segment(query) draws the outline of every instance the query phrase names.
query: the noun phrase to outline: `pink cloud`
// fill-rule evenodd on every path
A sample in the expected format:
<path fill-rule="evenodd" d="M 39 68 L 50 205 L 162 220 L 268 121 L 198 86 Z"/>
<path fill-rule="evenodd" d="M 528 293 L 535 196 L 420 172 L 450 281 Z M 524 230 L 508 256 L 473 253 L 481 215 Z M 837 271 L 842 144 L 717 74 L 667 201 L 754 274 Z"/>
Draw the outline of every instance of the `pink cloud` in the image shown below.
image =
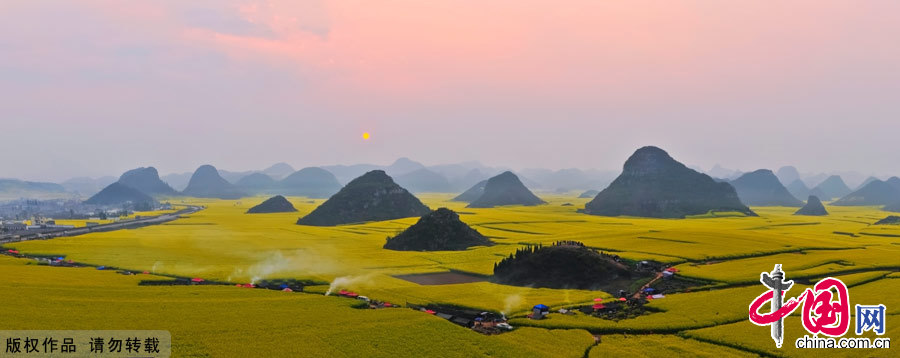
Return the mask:
<path fill-rule="evenodd" d="M 833 39 L 847 34 L 842 26 L 849 21 L 856 23 L 873 14 L 854 11 L 855 5 L 837 2 L 824 7 L 818 2 L 716 5 L 705 2 L 647 2 L 451 1 L 414 1 L 394 0 L 371 6 L 352 1 L 325 1 L 321 15 L 328 24 L 327 36 L 303 29 L 303 6 L 290 2 L 269 1 L 242 6 L 237 10 L 246 20 L 269 27 L 276 36 L 270 38 L 218 33 L 208 29 L 185 29 L 185 38 L 219 49 L 237 61 L 279 66 L 318 80 L 319 93 L 326 98 L 347 93 L 367 94 L 391 101 L 476 101 L 485 93 L 503 93 L 522 98 L 542 98 L 567 103 L 597 100 L 638 103 L 651 96 L 698 101 L 729 97 L 735 85 L 753 91 L 789 89 L 795 81 L 806 83 L 843 65 L 827 58 L 847 58 L 846 49 L 833 47 Z"/>

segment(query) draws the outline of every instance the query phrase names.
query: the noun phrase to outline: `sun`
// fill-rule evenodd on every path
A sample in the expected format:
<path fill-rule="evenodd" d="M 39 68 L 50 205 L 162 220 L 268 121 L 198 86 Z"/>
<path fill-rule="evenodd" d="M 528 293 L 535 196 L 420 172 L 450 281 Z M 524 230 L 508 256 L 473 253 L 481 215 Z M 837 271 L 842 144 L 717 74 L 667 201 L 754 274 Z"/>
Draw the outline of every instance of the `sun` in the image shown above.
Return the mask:
<path fill-rule="evenodd" d="M 364 132 L 362 133 L 362 137 L 364 140 L 368 140 L 370 137 L 370 133 L 368 132 Z"/>

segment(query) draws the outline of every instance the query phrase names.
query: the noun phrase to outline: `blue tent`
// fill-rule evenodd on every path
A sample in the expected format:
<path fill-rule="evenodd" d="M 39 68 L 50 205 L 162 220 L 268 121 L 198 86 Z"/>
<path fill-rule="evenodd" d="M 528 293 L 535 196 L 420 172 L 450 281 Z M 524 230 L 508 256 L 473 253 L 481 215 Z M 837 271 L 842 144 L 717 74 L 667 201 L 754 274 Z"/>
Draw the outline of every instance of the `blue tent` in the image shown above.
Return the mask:
<path fill-rule="evenodd" d="M 643 290 L 644 293 L 653 294 L 651 293 L 655 292 L 657 291 L 653 288 L 649 287 Z"/>
<path fill-rule="evenodd" d="M 105 266 L 99 266 L 95 268 L 98 270 L 104 270 L 105 268 Z"/>
<path fill-rule="evenodd" d="M 543 304 L 538 304 L 533 307 L 533 309 L 537 309 L 541 311 L 549 311 L 549 307 Z"/>

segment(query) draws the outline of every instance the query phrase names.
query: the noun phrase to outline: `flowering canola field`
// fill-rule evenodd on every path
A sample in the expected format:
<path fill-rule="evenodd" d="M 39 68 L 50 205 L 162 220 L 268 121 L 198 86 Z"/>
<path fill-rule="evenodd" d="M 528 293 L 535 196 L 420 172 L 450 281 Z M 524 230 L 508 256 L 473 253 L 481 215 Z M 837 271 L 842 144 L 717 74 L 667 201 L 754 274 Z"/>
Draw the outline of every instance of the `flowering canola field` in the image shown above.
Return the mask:
<path fill-rule="evenodd" d="M 208 208 L 190 216 L 159 226 L 5 245 L 25 253 L 60 255 L 77 262 L 244 284 L 265 278 L 296 278 L 331 282 L 374 298 L 399 303 L 446 303 L 508 313 L 518 330 L 498 336 L 483 336 L 437 318 L 406 309 L 362 310 L 351 308 L 353 301 L 339 298 L 220 286 L 136 286 L 139 278 L 83 268 L 59 268 L 25 264 L 26 260 L 0 257 L 0 301 L 0 314 L 7 329 L 167 329 L 173 333 L 176 356 L 209 355 L 213 356 L 295 354 L 330 356 L 476 356 L 601 356 L 639 351 L 648 345 L 659 349 L 652 352 L 716 352 L 736 356 L 767 354 L 799 356 L 803 353 L 792 349 L 775 350 L 767 330 L 747 322 L 747 304 L 763 291 L 758 275 L 780 262 L 790 279 L 816 279 L 827 276 L 841 277 L 851 288 L 851 297 L 887 305 L 889 322 L 900 316 L 900 303 L 890 295 L 900 289 L 900 227 L 870 225 L 888 214 L 871 207 L 829 207 L 830 217 L 793 217 L 793 208 L 753 208 L 760 217 L 713 216 L 678 220 L 591 216 L 575 212 L 588 200 L 562 195 L 543 195 L 547 206 L 470 209 L 449 200 L 451 196 L 432 194 L 419 196 L 431 208 L 448 207 L 460 213 L 461 219 L 498 244 L 459 252 L 399 252 L 381 249 L 386 239 L 414 223 L 416 218 L 330 227 L 297 226 L 293 223 L 323 201 L 289 197 L 299 213 L 243 214 L 264 197 L 229 200 L 183 199 Z M 456 271 L 488 276 L 494 264 L 524 244 L 549 244 L 572 239 L 631 260 L 656 260 L 674 265 L 681 275 L 706 282 L 690 292 L 674 294 L 650 303 L 655 313 L 617 322 L 579 315 L 551 314 L 547 320 L 535 321 L 523 318 L 529 307 L 542 302 L 554 309 L 591 302 L 595 298 L 610 298 L 605 292 L 517 287 L 485 282 L 424 286 L 393 277 L 404 274 Z M 803 329 L 797 322 L 786 323 L 789 339 Z M 597 346 L 591 333 L 602 337 Z"/>

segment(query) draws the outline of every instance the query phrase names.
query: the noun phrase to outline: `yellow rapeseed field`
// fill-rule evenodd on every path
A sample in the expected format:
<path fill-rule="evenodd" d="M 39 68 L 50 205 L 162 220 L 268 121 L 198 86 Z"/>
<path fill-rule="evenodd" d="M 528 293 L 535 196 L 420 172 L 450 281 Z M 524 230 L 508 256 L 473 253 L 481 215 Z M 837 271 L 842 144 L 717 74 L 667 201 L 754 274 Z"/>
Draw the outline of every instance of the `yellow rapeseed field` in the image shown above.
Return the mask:
<path fill-rule="evenodd" d="M 245 214 L 246 210 L 267 198 L 259 197 L 234 200 L 177 199 L 208 208 L 188 217 L 158 226 L 5 245 L 25 253 L 60 255 L 77 262 L 238 283 L 275 278 L 296 278 L 340 283 L 339 288 L 354 290 L 371 297 L 398 303 L 443 303 L 506 312 L 518 330 L 495 337 L 482 336 L 442 320 L 406 309 L 372 311 L 353 309 L 351 300 L 308 294 L 295 294 L 228 287 L 137 287 L 138 277 L 88 269 L 57 268 L 20 264 L 25 260 L 2 259 L 0 299 L 7 302 L 0 314 L 14 328 L 104 328 L 167 329 L 172 331 L 178 354 L 254 354 L 253 349 L 322 355 L 407 355 L 578 356 L 636 352 L 648 344 L 658 348 L 653 355 L 690 351 L 702 355 L 718 351 L 732 355 L 777 354 L 766 329 L 747 323 L 747 306 L 764 288 L 758 282 L 760 273 L 780 262 L 790 278 L 814 280 L 826 276 L 836 276 L 853 286 L 851 295 L 872 304 L 885 303 L 892 318 L 898 314 L 900 303 L 889 297 L 900 288 L 900 227 L 870 225 L 888 214 L 873 207 L 828 207 L 831 215 L 823 217 L 792 216 L 794 208 L 753 208 L 760 217 L 713 215 L 679 220 L 591 216 L 575 212 L 588 200 L 566 195 L 543 195 L 547 206 L 470 209 L 444 195 L 419 195 L 429 208 L 448 207 L 460 213 L 461 219 L 498 244 L 456 252 L 401 252 L 381 249 L 386 239 L 416 222 L 415 218 L 329 227 L 297 226 L 294 222 L 320 204 L 322 199 L 289 198 L 299 213 Z M 489 277 L 494 264 L 525 244 L 550 244 L 559 240 L 575 240 L 630 260 L 656 260 L 674 265 L 681 275 L 705 282 L 697 288 L 649 303 L 654 313 L 616 322 L 580 315 L 551 314 L 547 320 L 533 321 L 523 317 L 531 306 L 541 303 L 556 309 L 612 297 L 606 292 L 517 287 L 486 282 L 425 286 L 394 277 L 403 274 L 460 271 Z M 303 341 L 305 345 L 273 348 L 278 342 Z M 788 339 L 797 335 L 802 327 L 792 322 Z M 103 302 L 110 318 L 101 318 L 101 307 L 90 302 Z M 590 348 L 594 341 L 589 332 L 602 336 L 600 345 Z M 258 331 L 277 332 L 259 339 Z M 534 340 L 552 342 L 545 345 L 533 344 Z"/>

